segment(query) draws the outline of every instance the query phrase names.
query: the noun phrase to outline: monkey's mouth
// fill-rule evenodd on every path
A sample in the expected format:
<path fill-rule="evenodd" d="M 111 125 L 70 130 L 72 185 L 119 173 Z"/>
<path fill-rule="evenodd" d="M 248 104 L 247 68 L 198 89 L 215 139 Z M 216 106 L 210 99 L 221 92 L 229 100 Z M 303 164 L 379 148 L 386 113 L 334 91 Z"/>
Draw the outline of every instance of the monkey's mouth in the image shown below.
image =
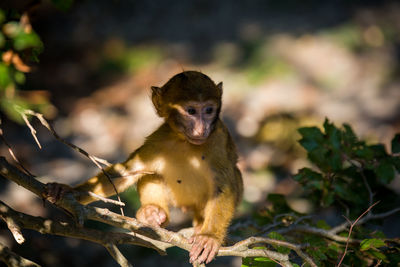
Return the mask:
<path fill-rule="evenodd" d="M 187 137 L 188 142 L 190 142 L 192 144 L 197 145 L 201 145 L 205 143 L 207 139 L 207 137 L 201 138 L 199 138 Z"/>

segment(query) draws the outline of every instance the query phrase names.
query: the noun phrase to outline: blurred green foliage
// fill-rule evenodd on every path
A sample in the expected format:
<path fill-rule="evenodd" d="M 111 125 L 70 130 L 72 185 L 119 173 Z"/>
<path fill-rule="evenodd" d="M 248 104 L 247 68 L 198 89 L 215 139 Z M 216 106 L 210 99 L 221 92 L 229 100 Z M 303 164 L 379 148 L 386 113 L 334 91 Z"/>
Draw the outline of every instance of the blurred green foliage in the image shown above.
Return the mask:
<path fill-rule="evenodd" d="M 375 200 L 381 201 L 373 210 L 374 214 L 398 208 L 399 200 L 395 192 L 389 189 L 388 185 L 395 177 L 396 173 L 400 172 L 400 134 L 395 135 L 391 143 L 391 153 L 388 152 L 382 144 L 371 145 L 358 138 L 350 126 L 346 124 L 339 128 L 326 119 L 322 127 L 303 127 L 298 130 L 301 136 L 299 143 L 307 152 L 307 156 L 314 167 L 301 169 L 294 177 L 302 186 L 303 194 L 321 209 L 334 208 L 338 211 L 345 210 L 347 218 L 354 220 L 370 207 Z M 255 218 L 258 223 L 266 226 L 280 222 L 281 226 L 276 227 L 265 235 L 276 240 L 286 240 L 294 243 L 309 244 L 305 251 L 313 260 L 317 266 L 336 266 L 345 249 L 345 243 L 336 241 L 322 236 L 305 232 L 298 232 L 294 235 L 288 234 L 279 234 L 279 228 L 285 229 L 293 224 L 302 225 L 316 229 L 327 230 L 333 228 L 324 220 L 314 221 L 291 209 L 283 195 L 275 194 L 270 194 L 266 201 L 271 204 L 267 209 L 256 214 Z M 382 222 L 381 218 L 369 222 L 368 227 L 364 225 L 357 225 L 353 228 L 352 237 L 362 241 L 349 244 L 349 248 L 343 262 L 343 266 L 371 266 L 377 264 L 383 264 L 387 266 L 398 266 L 399 261 L 400 243 L 398 239 L 388 238 L 380 231 L 375 230 Z M 265 258 L 244 258 L 242 266 L 276 266 L 274 263 Z M 272 246 L 268 248 L 284 254 L 292 255 L 289 249 Z M 347 229 L 336 233 L 340 236 L 347 237 L 349 233 Z"/>
<path fill-rule="evenodd" d="M 47 114 L 52 110 L 52 106 L 50 105 L 46 96 L 43 92 L 28 92 L 21 89 L 26 80 L 25 74 L 30 72 L 32 68 L 29 64 L 38 62 L 38 56 L 43 50 L 43 44 L 39 36 L 32 28 L 30 24 L 28 15 L 19 13 L 14 10 L 6 10 L 0 9 L 0 54 L 1 58 L 0 65 L 0 110 L 6 114 L 11 119 L 18 121 L 22 121 L 15 107 L 27 108 L 34 109 Z"/>
<path fill-rule="evenodd" d="M 122 40 L 110 40 L 105 46 L 104 53 L 102 57 L 102 61 L 99 68 L 99 72 L 104 73 L 110 73 L 114 72 L 118 74 L 123 73 L 131 74 L 136 72 L 141 69 L 154 65 L 161 62 L 164 56 L 160 47 L 152 46 L 138 46 L 126 47 Z"/>

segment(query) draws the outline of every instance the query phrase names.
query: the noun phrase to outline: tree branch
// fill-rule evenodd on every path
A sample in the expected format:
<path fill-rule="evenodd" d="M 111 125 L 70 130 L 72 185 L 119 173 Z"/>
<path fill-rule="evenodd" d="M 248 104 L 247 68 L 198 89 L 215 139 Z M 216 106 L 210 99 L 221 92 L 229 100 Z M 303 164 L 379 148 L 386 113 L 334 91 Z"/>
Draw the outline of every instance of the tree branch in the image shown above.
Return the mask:
<path fill-rule="evenodd" d="M 66 193 L 64 197 L 57 202 L 56 205 L 75 215 L 79 221 L 85 219 L 89 219 L 105 223 L 120 228 L 126 229 L 134 232 L 136 236 L 144 237 L 143 240 L 148 242 L 150 247 L 163 251 L 170 246 L 176 246 L 190 252 L 191 246 L 183 235 L 158 227 L 152 227 L 142 223 L 133 218 L 123 216 L 107 209 L 89 206 L 84 206 L 75 200 L 72 193 Z M 45 195 L 45 185 L 34 178 L 20 171 L 16 168 L 8 163 L 4 157 L 0 157 L 0 174 L 42 197 Z M 247 251 L 222 247 L 217 256 L 228 256 L 226 255 L 249 257 L 258 256 L 269 257 L 280 262 L 284 262 L 284 266 L 291 266 L 288 259 L 288 255 L 268 250 L 250 249 Z M 60 226 L 60 225 L 47 219 L 47 223 L 42 221 L 40 230 L 52 234 L 68 236 L 92 241 L 98 243 L 96 237 L 100 237 L 104 246 L 106 238 L 110 233 L 95 233 L 91 234 L 81 227 L 77 228 L 76 232 L 69 228 L 70 232 L 64 232 L 62 231 L 52 232 L 56 228 L 48 226 Z M 28 218 L 25 217 L 24 224 L 17 220 L 24 228 L 34 227 L 30 224 L 25 221 L 34 221 L 33 218 Z M 114 253 L 113 257 L 118 254 L 114 248 L 106 248 Z M 114 244 L 119 242 L 107 242 L 107 244 Z M 140 241 L 138 245 L 143 245 Z M 11 210 L 8 206 L 7 210 Z M 86 232 L 78 232 L 84 230 Z"/>
<path fill-rule="evenodd" d="M 187 251 L 191 250 L 191 245 L 182 234 L 169 231 L 163 228 L 146 225 L 133 218 L 123 216 L 107 209 L 89 206 L 84 206 L 75 200 L 73 193 L 68 193 L 55 204 L 76 216 L 79 220 L 90 219 L 128 230 L 134 233 L 125 233 L 103 232 L 67 224 L 63 224 L 16 212 L 0 201 L 0 216 L 11 221 L 13 225 L 18 225 L 22 228 L 32 229 L 44 233 L 73 237 L 98 243 L 104 246 L 121 266 L 130 266 L 116 246 L 118 244 L 132 244 L 156 249 L 160 253 L 164 254 L 167 247 L 176 246 Z M 253 246 L 257 244 L 266 244 L 286 247 L 292 250 L 301 258 L 311 266 L 316 266 L 312 258 L 302 251 L 308 244 L 294 244 L 289 242 L 262 237 L 250 237 L 231 246 L 221 247 L 217 255 L 222 256 L 261 257 L 267 257 L 277 262 L 283 266 L 292 266 L 288 255 L 267 249 L 254 249 Z M 43 198 L 45 193 L 45 185 L 39 181 L 9 164 L 4 157 L 0 157 L 0 174 L 33 192 Z M 330 230 L 298 225 L 294 225 L 284 229 L 277 230 L 278 233 L 301 232 L 315 234 L 336 241 L 354 243 L 361 241 L 337 235 L 340 231 L 347 229 L 348 222 Z M 355 223 L 359 224 L 364 223 L 368 220 L 388 216 L 400 210 L 398 208 L 387 212 L 374 215 L 370 212 L 363 218 L 359 217 Z"/>
<path fill-rule="evenodd" d="M 11 220 L 15 222 L 23 228 L 37 231 L 43 234 L 49 234 L 61 236 L 70 237 L 86 240 L 103 245 L 104 246 L 111 244 L 130 244 L 137 245 L 157 250 L 160 254 L 165 255 L 165 249 L 161 248 L 142 238 L 138 235 L 134 235 L 129 233 L 109 232 L 105 232 L 97 230 L 80 227 L 66 223 L 57 222 L 49 219 L 46 219 L 25 214 L 21 212 L 17 212 L 0 200 L 0 217 L 4 218 L 7 220 Z"/>
<path fill-rule="evenodd" d="M 27 109 L 22 108 L 18 107 L 15 109 L 19 112 L 26 124 L 30 129 L 31 133 L 40 149 L 41 147 L 40 143 L 36 135 L 36 131 L 30 123 L 27 117 L 27 115 L 33 116 L 37 118 L 44 127 L 49 130 L 56 139 L 78 152 L 82 154 L 92 161 L 102 172 L 107 178 L 111 184 L 116 194 L 118 201 L 121 202 L 119 193 L 117 189 L 112 181 L 111 177 L 101 165 L 101 164 L 105 164 L 107 167 L 112 165 L 105 160 L 103 160 L 91 155 L 87 152 L 81 148 L 71 143 L 60 137 L 50 123 L 45 119 L 43 114 Z M 122 206 L 120 206 L 120 210 L 122 215 L 124 215 L 124 212 Z"/>
<path fill-rule="evenodd" d="M 17 254 L 13 252 L 6 246 L 1 243 L 0 244 L 0 261 L 2 261 L 7 264 L 8 267 L 39 267 L 41 266 L 29 260 L 24 258 Z"/>

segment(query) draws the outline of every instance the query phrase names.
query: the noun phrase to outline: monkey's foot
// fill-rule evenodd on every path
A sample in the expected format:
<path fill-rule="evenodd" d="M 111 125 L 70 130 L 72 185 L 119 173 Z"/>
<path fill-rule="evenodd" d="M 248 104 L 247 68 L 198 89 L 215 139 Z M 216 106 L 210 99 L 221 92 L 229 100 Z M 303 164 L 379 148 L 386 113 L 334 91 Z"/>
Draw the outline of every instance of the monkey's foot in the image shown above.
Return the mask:
<path fill-rule="evenodd" d="M 207 263 L 211 262 L 218 252 L 219 248 L 220 248 L 220 244 L 215 238 L 205 235 L 194 235 L 189 239 L 189 243 L 193 244 L 189 255 L 190 257 L 190 262 L 192 263 L 196 261 L 199 263 L 203 263 L 203 262 Z"/>
<path fill-rule="evenodd" d="M 165 211 L 160 207 L 156 205 L 148 204 L 149 205 L 142 206 L 138 211 L 136 215 L 136 218 L 141 222 L 149 224 L 153 226 L 160 226 L 167 222 L 167 215 Z"/>

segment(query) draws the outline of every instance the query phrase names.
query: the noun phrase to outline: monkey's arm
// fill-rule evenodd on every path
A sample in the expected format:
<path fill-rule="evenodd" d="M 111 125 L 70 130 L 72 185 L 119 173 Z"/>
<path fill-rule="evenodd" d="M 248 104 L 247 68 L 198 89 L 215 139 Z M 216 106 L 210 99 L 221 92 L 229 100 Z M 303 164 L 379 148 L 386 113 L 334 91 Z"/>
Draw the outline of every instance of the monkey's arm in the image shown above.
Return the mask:
<path fill-rule="evenodd" d="M 112 184 L 107 176 L 102 172 L 82 183 L 74 187 L 63 184 L 55 183 L 47 183 L 47 194 L 49 199 L 54 202 L 63 197 L 64 194 L 69 191 L 76 191 L 84 193 L 78 196 L 78 201 L 85 205 L 97 200 L 97 199 L 83 192 L 89 191 L 101 196 L 106 197 L 116 194 L 114 187 L 117 189 L 118 193 L 121 193 L 137 182 L 141 177 L 150 173 L 149 171 L 145 171 L 144 168 L 147 167 L 140 159 L 143 154 L 147 149 L 145 144 L 130 155 L 130 157 L 125 162 L 114 164 L 106 169 L 105 171 L 114 183 Z"/>
<path fill-rule="evenodd" d="M 193 245 L 190 254 L 190 258 L 191 262 L 196 261 L 209 263 L 216 255 L 226 235 L 227 229 L 230 222 L 234 215 L 236 202 L 235 192 L 232 192 L 231 188 L 226 187 L 222 189 L 218 188 L 215 196 L 212 197 L 206 204 L 204 211 L 204 220 L 199 231 L 189 240 Z"/>
<path fill-rule="evenodd" d="M 111 196 L 116 194 L 114 187 L 114 185 L 117 190 L 119 194 L 124 191 L 135 183 L 138 179 L 137 175 L 130 175 L 128 167 L 134 164 L 130 164 L 124 163 L 118 163 L 111 166 L 105 170 L 106 172 L 112 180 L 113 186 L 110 181 L 108 177 L 102 172 L 93 177 L 86 181 L 74 187 L 73 190 L 84 192 L 89 191 L 101 196 L 106 197 Z M 85 205 L 97 200 L 91 196 L 86 194 L 84 194 L 79 197 L 79 202 Z"/>

